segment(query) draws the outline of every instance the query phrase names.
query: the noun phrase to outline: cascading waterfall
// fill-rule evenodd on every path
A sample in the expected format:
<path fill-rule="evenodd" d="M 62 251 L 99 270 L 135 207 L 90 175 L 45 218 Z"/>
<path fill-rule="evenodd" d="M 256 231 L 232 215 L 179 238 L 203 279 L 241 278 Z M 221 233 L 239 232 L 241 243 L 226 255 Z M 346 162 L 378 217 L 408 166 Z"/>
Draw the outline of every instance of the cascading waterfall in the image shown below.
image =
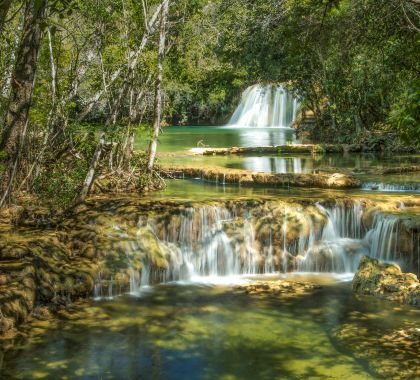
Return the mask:
<path fill-rule="evenodd" d="M 397 249 L 397 228 L 398 219 L 391 216 L 385 216 L 381 213 L 377 213 L 374 218 L 373 227 L 370 231 L 367 232 L 365 239 L 370 245 L 370 256 L 384 261 L 395 261 L 395 256 Z"/>
<path fill-rule="evenodd" d="M 139 291 L 140 287 L 140 277 L 139 273 L 135 269 L 133 265 L 129 254 L 127 252 L 128 270 L 129 268 L 130 280 L 130 293 L 135 293 Z"/>
<path fill-rule="evenodd" d="M 269 85 L 265 86 L 259 85 L 255 85 L 246 89 L 243 94 L 241 101 L 231 118 L 229 122 L 229 126 L 244 127 L 256 127 L 260 128 L 269 127 L 281 127 L 286 128 L 290 127 L 296 117 L 297 110 L 299 105 L 297 99 L 293 97 L 283 85 Z"/>
<path fill-rule="evenodd" d="M 288 228 L 287 221 L 287 210 L 285 207 L 284 212 L 283 231 L 283 249 L 282 262 L 282 266 L 283 272 L 287 272 L 288 270 L 288 256 L 287 237 Z"/>
<path fill-rule="evenodd" d="M 260 220 L 265 214 L 260 211 L 255 215 L 248 209 L 240 209 L 214 206 L 186 207 L 168 218 L 164 225 L 155 223 L 153 219 L 139 224 L 136 240 L 125 242 L 128 272 L 130 279 L 130 293 L 137 293 L 144 287 L 153 283 L 216 277 L 297 271 L 302 272 L 318 272 L 355 273 L 362 255 L 366 255 L 386 261 L 398 261 L 397 242 L 397 218 L 376 213 L 371 229 L 367 231 L 363 226 L 362 219 L 364 208 L 361 203 L 356 202 L 350 206 L 341 203 L 329 208 L 318 203 L 314 211 L 288 206 L 278 210 L 262 225 Z M 168 264 L 166 268 L 156 268 L 147 256 L 141 256 L 141 270 L 134 263 L 134 259 L 142 244 L 142 240 L 147 232 L 153 237 L 161 254 Z M 102 290 L 100 286 L 95 286 L 95 296 L 113 295 L 113 290 Z"/>
<path fill-rule="evenodd" d="M 322 231 L 321 239 L 317 242 L 312 236 L 311 241 L 303 255 L 299 257 L 297 264 L 298 270 L 305 272 L 309 271 L 320 272 L 350 273 L 355 271 L 362 256 L 369 254 L 369 248 L 361 241 L 362 231 L 362 220 L 363 208 L 361 204 L 357 202 L 350 208 L 343 206 L 338 206 L 328 209 L 319 204 L 317 206 L 323 214 L 327 216 L 327 222 Z"/>
<path fill-rule="evenodd" d="M 362 189 L 364 190 L 368 190 L 388 192 L 420 192 L 420 183 L 409 183 L 399 184 L 391 183 L 371 182 L 367 182 L 362 184 Z"/>

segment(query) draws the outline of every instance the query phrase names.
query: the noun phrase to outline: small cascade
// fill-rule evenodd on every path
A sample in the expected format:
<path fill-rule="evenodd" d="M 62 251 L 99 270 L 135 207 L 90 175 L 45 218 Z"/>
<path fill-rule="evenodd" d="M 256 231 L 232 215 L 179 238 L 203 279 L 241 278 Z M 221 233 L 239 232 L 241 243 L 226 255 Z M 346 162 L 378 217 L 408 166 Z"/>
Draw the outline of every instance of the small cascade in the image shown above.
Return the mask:
<path fill-rule="evenodd" d="M 287 238 L 287 210 L 285 207 L 284 212 L 283 231 L 283 247 L 282 264 L 282 268 L 285 273 L 288 271 L 288 257 Z"/>
<path fill-rule="evenodd" d="M 139 272 L 135 269 L 129 254 L 127 252 L 127 256 L 128 266 L 130 279 L 129 283 L 130 285 L 130 293 L 138 293 L 140 289 L 140 285 Z"/>
<path fill-rule="evenodd" d="M 265 254 L 266 260 L 265 258 L 264 268 L 264 272 L 267 273 L 271 273 L 275 272 L 275 259 L 273 253 L 273 232 L 271 228 L 270 229 L 269 234 L 269 238 Z"/>
<path fill-rule="evenodd" d="M 338 237 L 351 237 L 360 239 L 362 236 L 362 225 L 363 207 L 359 202 L 355 202 L 351 208 L 343 206 L 339 206 L 329 209 L 325 208 L 321 205 L 317 204 L 323 213 L 327 215 L 328 219 L 327 225 L 323 234 L 323 240 L 332 240 Z"/>
<path fill-rule="evenodd" d="M 253 275 L 295 271 L 310 272 L 354 273 L 357 269 L 362 256 L 367 255 L 385 261 L 399 262 L 397 249 L 398 239 L 398 218 L 376 212 L 371 228 L 367 231 L 362 222 L 364 210 L 363 204 L 356 202 L 349 205 L 345 203 L 327 207 L 321 204 L 305 207 L 257 203 L 253 206 L 206 206 L 181 208 L 167 216 L 141 220 L 133 241 L 122 229 L 117 228 L 123 241 L 127 266 L 124 274 L 129 277 L 129 292 L 137 294 L 146 287 L 155 283 L 243 275 Z M 95 298 L 112 297 L 128 288 L 121 287 L 122 279 L 115 271 L 114 282 L 112 276 L 99 274 L 95 287 Z"/>
<path fill-rule="evenodd" d="M 420 192 L 420 183 L 406 183 L 402 184 L 394 183 L 369 182 L 368 182 L 362 184 L 362 189 L 370 191 L 389 192 Z"/>
<path fill-rule="evenodd" d="M 398 219 L 391 216 L 385 216 L 380 213 L 376 213 L 373 224 L 373 228 L 366 233 L 365 240 L 370 246 L 370 256 L 383 261 L 396 261 L 397 243 L 398 238 L 397 235 L 397 228 Z"/>
<path fill-rule="evenodd" d="M 102 297 L 102 274 L 103 273 L 99 272 L 96 279 L 94 286 L 94 298 L 97 299 L 103 298 Z"/>
<path fill-rule="evenodd" d="M 269 85 L 265 86 L 259 85 L 255 85 L 246 89 L 243 94 L 241 101 L 234 113 L 229 122 L 229 126 L 244 127 L 255 127 L 259 128 L 270 127 L 281 127 L 286 128 L 290 127 L 296 117 L 297 110 L 299 105 L 297 99 L 293 97 L 283 85 Z"/>
<path fill-rule="evenodd" d="M 113 298 L 113 278 L 111 275 L 111 277 L 108 288 L 108 298 Z"/>
<path fill-rule="evenodd" d="M 369 254 L 369 249 L 362 243 L 361 238 L 363 233 L 362 222 L 363 208 L 360 203 L 355 202 L 351 208 L 344 205 L 338 205 L 332 208 L 327 208 L 318 203 L 317 206 L 328 219 L 322 230 L 321 239 L 317 240 L 314 236 L 312 227 L 308 243 L 302 242 L 299 244 L 303 247 L 307 246 L 306 250 L 300 253 L 297 262 L 297 267 L 298 271 L 307 272 L 321 272 L 350 273 L 356 271 L 361 257 Z"/>
<path fill-rule="evenodd" d="M 344 273 L 352 273 L 357 270 L 358 264 L 363 255 L 368 255 L 370 251 L 356 239 L 344 238 L 338 238 L 331 241 L 322 242 L 309 248 L 302 260 L 298 262 L 298 271 L 305 272 L 321 272 Z"/>

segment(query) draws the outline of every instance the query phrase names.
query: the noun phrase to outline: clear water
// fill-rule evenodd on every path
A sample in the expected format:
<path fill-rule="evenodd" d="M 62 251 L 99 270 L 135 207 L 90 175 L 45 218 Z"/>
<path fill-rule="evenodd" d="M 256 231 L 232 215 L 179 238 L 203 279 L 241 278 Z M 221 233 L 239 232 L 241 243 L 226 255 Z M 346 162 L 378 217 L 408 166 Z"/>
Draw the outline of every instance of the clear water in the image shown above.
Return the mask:
<path fill-rule="evenodd" d="M 144 294 L 140 298 L 127 296 L 108 301 L 94 302 L 80 313 L 51 325 L 47 322 L 33 323 L 30 337 L 13 349 L 2 354 L 1 377 L 7 379 L 49 378 L 104 379 L 302 379 L 365 379 L 388 378 L 415 370 L 416 356 L 411 350 L 401 352 L 392 347 L 378 344 L 379 339 L 397 329 L 412 327 L 419 315 L 419 310 L 402 307 L 395 308 L 391 305 L 371 298 L 356 297 L 352 294 L 349 283 L 336 282 L 330 278 L 314 276 L 315 281 L 325 283 L 315 294 L 288 298 L 251 296 L 233 293 L 231 287 L 187 284 L 159 286 Z M 352 331 L 350 343 L 339 337 L 341 331 Z"/>
<path fill-rule="evenodd" d="M 345 196 L 350 196 L 371 199 L 379 202 L 383 201 L 385 202 L 389 201 L 394 202 L 409 200 L 415 200 L 418 194 L 409 192 L 390 192 L 384 193 L 376 191 L 366 191 L 362 189 L 338 190 L 330 189 L 280 188 L 252 187 L 246 187 L 233 184 L 225 184 L 209 182 L 198 179 L 168 179 L 166 182 L 166 188 L 162 191 L 152 193 L 148 196 L 153 199 L 159 199 L 166 200 L 170 199 L 179 200 L 213 201 L 235 199 L 247 199 L 252 198 L 263 199 L 278 198 L 286 200 L 295 198 L 314 199 L 337 198 Z"/>
<path fill-rule="evenodd" d="M 193 156 L 185 154 L 192 148 L 205 146 L 215 148 L 241 146 L 246 147 L 271 146 L 298 142 L 293 129 L 287 128 L 243 128 L 221 127 L 200 127 L 196 126 L 178 127 L 171 126 L 164 128 L 159 140 L 158 152 L 161 153 L 159 161 L 164 164 L 170 164 L 194 166 L 218 166 L 233 169 L 244 169 L 252 171 L 279 173 L 310 173 L 314 170 L 320 170 L 346 172 L 357 175 L 364 184 L 364 190 L 373 190 L 383 192 L 420 192 L 420 172 L 391 175 L 380 175 L 381 170 L 391 167 L 420 164 L 420 155 L 369 153 L 330 154 L 318 155 L 296 155 L 282 154 L 277 156 L 273 155 L 215 156 Z M 147 149 L 147 136 L 139 134 L 136 139 L 135 149 Z"/>
<path fill-rule="evenodd" d="M 223 147 L 244 146 L 248 147 L 261 146 L 269 146 L 285 144 L 296 141 L 295 130 L 288 128 L 258 128 L 258 130 L 251 128 L 208 127 L 200 127 L 194 126 L 178 127 L 173 126 L 164 128 L 159 140 L 158 152 L 171 152 L 186 151 L 192 148 L 205 146 L 214 148 Z M 145 149 L 147 146 L 147 136 L 140 134 L 136 136 L 135 149 Z"/>

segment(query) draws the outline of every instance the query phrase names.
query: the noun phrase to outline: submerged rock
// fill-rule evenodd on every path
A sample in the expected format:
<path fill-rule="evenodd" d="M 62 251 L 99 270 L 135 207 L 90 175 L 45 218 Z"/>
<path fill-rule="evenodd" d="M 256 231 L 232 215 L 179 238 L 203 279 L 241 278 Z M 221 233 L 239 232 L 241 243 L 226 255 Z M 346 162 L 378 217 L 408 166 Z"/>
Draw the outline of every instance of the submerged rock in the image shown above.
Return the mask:
<path fill-rule="evenodd" d="M 411 273 L 403 273 L 398 265 L 380 262 L 365 255 L 361 261 L 358 270 L 355 275 L 353 281 L 353 290 L 358 293 L 363 294 L 367 294 L 382 297 L 388 300 L 416 305 L 420 305 L 420 284 L 417 276 Z"/>
<path fill-rule="evenodd" d="M 307 293 L 315 290 L 321 288 L 321 286 L 314 284 L 303 282 L 292 281 L 278 280 L 273 281 L 254 281 L 247 284 L 236 285 L 233 290 L 237 291 L 252 295 L 297 295 Z"/>
<path fill-rule="evenodd" d="M 394 167 L 383 169 L 382 171 L 382 175 L 393 174 L 398 174 L 407 173 L 416 172 L 420 171 L 420 165 L 414 165 L 410 166 Z"/>
<path fill-rule="evenodd" d="M 353 314 L 352 319 L 347 323 L 341 325 L 332 331 L 332 337 L 343 350 L 350 350 L 355 357 L 361 360 L 367 361 L 372 368 L 379 376 L 379 378 L 390 379 L 419 379 L 418 356 L 420 345 L 420 329 L 417 327 L 410 327 L 406 323 L 397 329 L 394 328 L 384 335 L 381 329 L 369 328 L 364 323 L 360 323 Z M 380 324 L 380 320 L 384 316 L 375 315 L 376 322 Z M 364 320 L 374 325 L 374 321 L 368 318 Z"/>

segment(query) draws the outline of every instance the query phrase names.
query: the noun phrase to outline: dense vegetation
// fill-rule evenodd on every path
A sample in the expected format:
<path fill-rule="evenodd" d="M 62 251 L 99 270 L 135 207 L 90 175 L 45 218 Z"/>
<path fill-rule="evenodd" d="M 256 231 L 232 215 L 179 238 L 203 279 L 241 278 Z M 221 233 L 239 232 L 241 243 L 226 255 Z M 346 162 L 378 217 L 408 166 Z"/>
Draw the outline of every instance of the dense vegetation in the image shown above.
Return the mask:
<path fill-rule="evenodd" d="M 383 131 L 410 144 L 420 145 L 420 55 L 419 51 L 420 5 L 417 0 L 264 0 L 187 0 L 181 1 L 159 0 L 0 0 L 0 172 L 0 207 L 9 204 L 23 191 L 49 199 L 63 207 L 82 200 L 90 193 L 95 178 L 102 175 L 133 182 L 138 189 L 160 186 L 159 174 L 154 168 L 156 145 L 161 127 L 170 124 L 224 123 L 246 85 L 258 82 L 285 82 L 302 100 L 303 108 L 313 111 L 315 123 L 308 128 L 302 120 L 301 130 L 317 141 L 349 142 L 359 139 L 383 139 Z M 147 155 L 133 154 L 134 136 L 139 132 L 151 142 Z"/>

